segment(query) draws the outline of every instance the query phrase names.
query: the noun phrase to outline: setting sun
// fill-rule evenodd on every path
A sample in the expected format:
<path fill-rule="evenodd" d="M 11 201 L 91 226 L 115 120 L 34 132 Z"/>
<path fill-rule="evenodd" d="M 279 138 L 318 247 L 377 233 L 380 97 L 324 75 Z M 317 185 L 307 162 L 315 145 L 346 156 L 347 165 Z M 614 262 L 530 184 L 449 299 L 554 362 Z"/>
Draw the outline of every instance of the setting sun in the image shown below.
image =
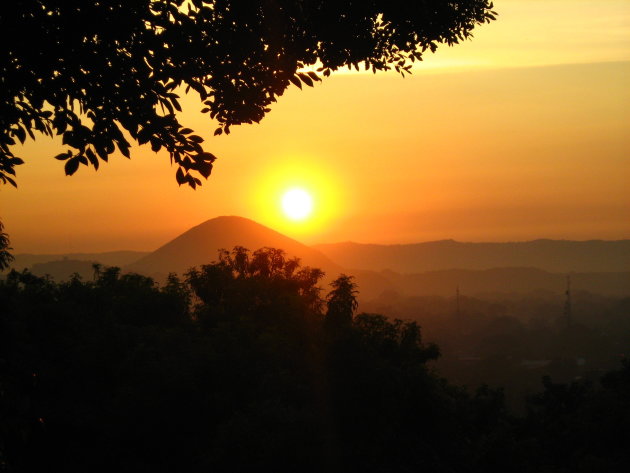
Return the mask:
<path fill-rule="evenodd" d="M 313 201 L 311 195 L 303 189 L 295 188 L 296 189 L 291 189 L 284 193 L 282 200 L 282 209 L 287 217 L 293 220 L 303 220 L 311 214 L 313 209 Z"/>
<path fill-rule="evenodd" d="M 296 153 L 278 158 L 256 172 L 256 178 L 249 187 L 251 191 L 249 197 L 253 210 L 252 214 L 262 223 L 301 241 L 305 239 L 312 241 L 321 240 L 322 236 L 341 214 L 354 204 L 347 185 L 339 180 L 339 169 L 322 164 L 323 158 Z"/>

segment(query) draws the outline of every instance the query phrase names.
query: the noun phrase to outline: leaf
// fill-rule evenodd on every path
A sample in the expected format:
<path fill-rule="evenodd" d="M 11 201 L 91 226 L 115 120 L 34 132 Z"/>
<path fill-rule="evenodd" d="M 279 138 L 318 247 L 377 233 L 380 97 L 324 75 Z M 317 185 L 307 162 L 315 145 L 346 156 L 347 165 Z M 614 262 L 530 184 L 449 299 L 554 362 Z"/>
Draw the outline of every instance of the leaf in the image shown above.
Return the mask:
<path fill-rule="evenodd" d="M 298 74 L 301 80 L 309 86 L 312 87 L 314 86 L 313 82 L 309 76 L 303 73 L 300 73 Z"/>
<path fill-rule="evenodd" d="M 57 135 L 61 135 L 64 134 L 67 128 L 67 123 L 64 117 L 63 117 L 59 115 L 55 115 L 55 119 L 53 120 L 53 124 L 55 128 L 57 131 Z"/>
<path fill-rule="evenodd" d="M 207 152 L 203 152 L 198 154 L 198 158 L 201 160 L 207 161 L 209 162 L 213 162 L 217 159 L 216 156 L 211 153 Z"/>
<path fill-rule="evenodd" d="M 181 168 L 178 168 L 177 172 L 176 173 L 176 180 L 177 182 L 180 186 L 186 182 L 186 178 Z"/>
<path fill-rule="evenodd" d="M 162 145 L 158 139 L 153 137 L 150 139 L 151 145 L 151 147 L 152 151 L 156 152 L 160 151 Z"/>
<path fill-rule="evenodd" d="M 79 161 L 78 157 L 75 156 L 74 158 L 68 160 L 65 165 L 65 174 L 69 176 L 73 175 L 77 170 L 79 165 Z"/>
<path fill-rule="evenodd" d="M 170 100 L 174 108 L 179 112 L 183 111 L 182 110 L 180 105 L 177 99 L 175 98 L 171 98 L 171 100 Z"/>
<path fill-rule="evenodd" d="M 192 135 L 188 136 L 188 138 L 189 140 L 196 143 L 200 143 L 204 142 L 204 139 L 201 137 L 197 135 Z M 226 131 L 227 133 L 227 130 Z"/>
<path fill-rule="evenodd" d="M 138 143 L 138 144 L 142 145 L 148 142 L 149 142 L 150 139 L 152 135 L 150 128 L 144 127 L 138 133 L 137 139 Z"/>
<path fill-rule="evenodd" d="M 206 179 L 210 176 L 213 166 L 210 162 L 199 162 L 201 163 L 197 163 L 197 169 L 200 174 Z"/>
<path fill-rule="evenodd" d="M 64 152 L 66 153 L 57 154 L 59 155 L 55 156 L 55 159 L 60 160 L 66 160 L 71 157 L 72 153 L 68 152 Z"/>
<path fill-rule="evenodd" d="M 193 132 L 193 130 L 189 128 L 182 128 L 179 132 L 179 133 L 184 134 L 189 134 Z"/>
<path fill-rule="evenodd" d="M 221 135 L 223 132 L 222 128 L 218 127 L 220 128 L 217 128 L 214 132 L 214 136 Z"/>
<path fill-rule="evenodd" d="M 126 158 L 130 159 L 130 154 L 128 145 L 127 145 L 123 143 L 118 143 L 118 147 L 120 151 Z"/>
<path fill-rule="evenodd" d="M 92 149 L 88 148 L 86 151 L 86 155 L 90 162 L 94 167 L 97 171 L 99 167 L 99 161 Z"/>
<path fill-rule="evenodd" d="M 14 135 L 18 137 L 18 138 L 22 144 L 25 142 L 26 136 L 25 130 L 21 127 L 18 127 L 18 128 L 14 130 Z"/>
<path fill-rule="evenodd" d="M 108 155 L 104 148 L 101 146 L 97 146 L 95 145 L 94 147 L 96 152 L 101 159 L 106 162 L 108 161 Z"/>
<path fill-rule="evenodd" d="M 10 183 L 13 187 L 17 188 L 17 185 L 15 181 L 11 178 L 5 175 L 1 175 L 2 178 Z"/>
<path fill-rule="evenodd" d="M 300 81 L 297 77 L 293 76 L 289 78 L 290 81 L 299 88 L 302 89 L 302 86 Z"/>

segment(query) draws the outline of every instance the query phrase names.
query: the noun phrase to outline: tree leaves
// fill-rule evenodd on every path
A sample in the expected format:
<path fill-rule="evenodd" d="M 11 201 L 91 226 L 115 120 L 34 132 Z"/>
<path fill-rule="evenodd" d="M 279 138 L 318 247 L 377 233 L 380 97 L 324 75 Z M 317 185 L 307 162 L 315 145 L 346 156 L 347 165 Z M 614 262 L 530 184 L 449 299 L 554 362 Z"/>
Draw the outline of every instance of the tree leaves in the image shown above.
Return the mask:
<path fill-rule="evenodd" d="M 306 84 L 311 87 L 314 87 L 313 80 L 319 80 L 319 79 L 315 74 L 315 79 L 311 79 L 313 78 L 311 76 L 304 73 L 297 73 L 298 77 Z"/>
<path fill-rule="evenodd" d="M 98 170 L 99 166 L 99 162 L 97 157 L 94 152 L 90 149 L 88 148 L 86 151 L 86 155 L 91 164 L 93 165 L 96 170 Z"/>
<path fill-rule="evenodd" d="M 65 174 L 69 176 L 73 175 L 77 170 L 80 163 L 78 155 L 66 161 L 64 168 L 65 170 Z"/>
<path fill-rule="evenodd" d="M 302 86 L 300 80 L 297 76 L 291 76 L 289 79 L 291 82 L 299 88 L 302 89 Z"/>
<path fill-rule="evenodd" d="M 149 143 L 154 152 L 164 152 L 177 164 L 204 151 L 204 139 L 179 123 L 176 113 L 181 112 L 180 87 L 193 94 L 205 105 L 201 112 L 214 121 L 214 136 L 229 134 L 232 125 L 259 123 L 270 110 L 270 106 L 292 85 L 310 87 L 340 68 L 362 66 L 375 72 L 393 69 L 404 75 L 425 50 L 435 51 L 439 44 L 453 44 L 470 37 L 473 27 L 494 20 L 493 4 L 487 0 L 466 0 L 410 2 L 406 0 L 376 0 L 369 2 L 341 2 L 334 0 L 315 2 L 262 2 L 255 8 L 234 8 L 232 2 L 191 2 L 195 6 L 184 9 L 180 0 L 128 2 L 106 0 L 82 3 L 80 9 L 72 2 L 11 2 L 3 6 L 0 29 L 4 53 L 0 58 L 0 109 L 0 181 L 11 184 L 15 166 L 8 147 L 40 133 L 59 136 L 74 151 L 55 155 L 70 176 L 83 161 L 97 167 L 117 150 L 130 159 L 130 138 L 140 145 Z M 202 183 L 197 177 L 185 173 L 176 180 L 194 187 Z M 189 170 L 206 179 L 209 175 L 208 166 Z M 15 40 L 24 30 L 29 32 L 29 42 Z M 82 25 L 71 30 L 67 25 Z"/>
<path fill-rule="evenodd" d="M 176 180 L 177 182 L 180 186 L 186 182 L 186 178 L 183 171 L 181 167 L 177 169 L 176 174 Z"/>
<path fill-rule="evenodd" d="M 208 162 L 200 162 L 199 164 L 198 162 L 196 168 L 201 175 L 205 178 L 207 179 L 210 175 L 213 167 L 212 163 Z"/>
<path fill-rule="evenodd" d="M 67 151 L 67 152 L 62 153 L 55 156 L 55 159 L 60 160 L 66 160 L 72 156 L 72 152 L 71 151 Z"/>

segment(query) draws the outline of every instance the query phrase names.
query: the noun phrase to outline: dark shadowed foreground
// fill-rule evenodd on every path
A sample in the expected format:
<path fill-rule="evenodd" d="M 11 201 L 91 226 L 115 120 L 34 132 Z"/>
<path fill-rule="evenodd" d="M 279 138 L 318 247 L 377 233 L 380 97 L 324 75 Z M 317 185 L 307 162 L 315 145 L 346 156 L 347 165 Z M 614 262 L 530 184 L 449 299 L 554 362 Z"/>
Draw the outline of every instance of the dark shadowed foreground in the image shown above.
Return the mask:
<path fill-rule="evenodd" d="M 251 254 L 238 246 L 232 253 L 223 252 L 219 262 L 188 272 L 185 282 L 172 277 L 160 288 L 148 277 L 95 267 L 94 281 L 57 283 L 25 273 L 12 272 L 0 287 L 0 472 L 205 472 L 209 471 L 440 472 L 527 472 L 626 471 L 630 433 L 630 363 L 604 376 L 599 386 L 579 382 L 562 386 L 545 379 L 544 392 L 530 399 L 526 416 L 515 418 L 505 410 L 502 392 L 483 388 L 473 395 L 450 385 L 428 369 L 426 363 L 438 356 L 437 346 L 422 344 L 419 326 L 371 314 L 354 315 L 356 289 L 351 277 L 342 275 L 332 283 L 330 293 L 323 299 L 317 286 L 322 274 L 318 269 L 301 268 L 296 260 L 287 260 L 279 250 L 264 249 Z"/>

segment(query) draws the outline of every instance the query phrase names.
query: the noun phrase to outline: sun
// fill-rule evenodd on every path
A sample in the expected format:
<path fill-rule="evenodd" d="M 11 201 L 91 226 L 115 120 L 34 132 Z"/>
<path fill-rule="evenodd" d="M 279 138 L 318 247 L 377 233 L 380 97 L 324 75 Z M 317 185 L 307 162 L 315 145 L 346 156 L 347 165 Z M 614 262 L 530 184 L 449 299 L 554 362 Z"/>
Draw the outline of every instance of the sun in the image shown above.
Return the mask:
<path fill-rule="evenodd" d="M 290 220 L 299 221 L 306 219 L 313 212 L 313 200 L 310 194 L 302 188 L 294 188 L 287 191 L 283 194 L 281 202 L 284 213 Z"/>
<path fill-rule="evenodd" d="M 340 209 L 345 209 L 352 197 L 345 190 L 347 185 L 339 181 L 336 169 L 323 165 L 322 158 L 315 158 L 301 155 L 296 152 L 270 161 L 254 175 L 255 179 L 250 186 L 252 211 L 257 221 L 293 238 L 309 239 L 326 231 L 329 225 L 339 219 Z"/>

